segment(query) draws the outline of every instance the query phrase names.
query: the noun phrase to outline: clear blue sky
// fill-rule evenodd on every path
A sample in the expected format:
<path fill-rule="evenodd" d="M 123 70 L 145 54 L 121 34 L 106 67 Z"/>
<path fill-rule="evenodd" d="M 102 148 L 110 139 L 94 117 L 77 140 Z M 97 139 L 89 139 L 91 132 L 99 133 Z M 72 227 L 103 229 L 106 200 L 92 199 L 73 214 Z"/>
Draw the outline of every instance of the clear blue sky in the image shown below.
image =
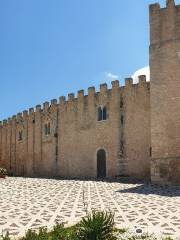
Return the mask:
<path fill-rule="evenodd" d="M 106 82 L 110 82 L 111 79 L 107 77 L 107 73 L 111 73 L 118 76 L 122 84 L 124 78 L 130 76 L 138 69 L 148 65 L 148 49 L 149 45 L 148 24 L 148 4 L 157 0 L 48 0 L 1 0 L 0 5 L 0 115 L 1 120 L 48 100 L 64 95 L 70 92 L 76 92 L 80 89 L 86 89 L 90 86 L 94 86 L 98 89 L 99 83 Z M 159 1 L 163 7 L 165 0 Z"/>

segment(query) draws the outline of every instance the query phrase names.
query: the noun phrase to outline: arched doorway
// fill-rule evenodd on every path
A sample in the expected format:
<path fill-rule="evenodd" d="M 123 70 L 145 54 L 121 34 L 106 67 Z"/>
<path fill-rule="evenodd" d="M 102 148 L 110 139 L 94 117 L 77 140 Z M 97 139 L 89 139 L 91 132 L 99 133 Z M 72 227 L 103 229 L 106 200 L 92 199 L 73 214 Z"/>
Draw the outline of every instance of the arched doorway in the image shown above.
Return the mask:
<path fill-rule="evenodd" d="M 99 151 L 98 149 L 97 156 L 97 177 L 100 178 L 105 178 L 106 176 L 106 153 L 104 149 L 100 149 Z"/>

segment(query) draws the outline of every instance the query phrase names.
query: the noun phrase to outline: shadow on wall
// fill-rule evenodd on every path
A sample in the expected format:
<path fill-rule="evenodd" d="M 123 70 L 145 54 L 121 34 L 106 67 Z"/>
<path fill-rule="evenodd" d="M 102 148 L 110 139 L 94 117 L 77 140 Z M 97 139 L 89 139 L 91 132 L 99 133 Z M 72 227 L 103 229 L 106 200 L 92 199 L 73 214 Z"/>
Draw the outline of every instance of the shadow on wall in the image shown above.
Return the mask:
<path fill-rule="evenodd" d="M 128 188 L 121 190 L 117 190 L 116 193 L 134 193 L 139 194 L 152 195 L 157 195 L 171 197 L 180 197 L 180 187 L 170 186 L 160 186 L 153 184 L 142 184 L 134 187 Z"/>

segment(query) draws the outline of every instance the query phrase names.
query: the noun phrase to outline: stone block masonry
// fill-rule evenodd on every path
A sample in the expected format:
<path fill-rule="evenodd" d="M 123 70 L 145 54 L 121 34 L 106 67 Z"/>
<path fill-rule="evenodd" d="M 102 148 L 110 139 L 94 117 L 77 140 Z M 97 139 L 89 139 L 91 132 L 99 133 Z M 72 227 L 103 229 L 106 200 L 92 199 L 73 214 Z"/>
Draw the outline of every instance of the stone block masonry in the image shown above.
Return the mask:
<path fill-rule="evenodd" d="M 113 177 L 121 175 L 126 175 L 135 176 L 139 178 L 149 177 L 150 120 L 149 116 L 150 110 L 150 84 L 146 82 L 145 76 L 140 76 L 140 80 L 139 84 L 132 84 L 132 79 L 126 79 L 125 86 L 120 87 L 117 80 L 112 82 L 112 88 L 108 89 L 106 84 L 101 84 L 98 93 L 93 86 L 88 89 L 88 95 L 85 95 L 83 90 L 78 91 L 76 98 L 74 93 L 68 94 L 68 100 L 64 97 L 60 97 L 59 102 L 52 100 L 51 103 L 46 102 L 42 105 L 37 105 L 35 109 L 32 108 L 4 121 L 0 127 L 0 165 L 7 168 L 10 173 L 16 176 L 45 177 L 95 177 L 99 176 L 97 166 L 99 163 L 101 174 L 104 170 L 103 177 Z M 105 152 L 103 160 L 101 156 L 98 161 L 97 157 L 99 149 Z M 103 119 L 99 119 L 99 110 L 101 113 L 103 108 Z"/>
<path fill-rule="evenodd" d="M 7 168 L 9 172 L 16 176 L 47 177 L 103 177 L 129 176 L 144 179 L 151 178 L 154 183 L 180 184 L 180 56 L 180 5 L 176 5 L 174 0 L 167 0 L 165 8 L 161 8 L 158 2 L 149 6 L 150 18 L 150 75 L 151 83 L 146 82 L 146 76 L 139 76 L 139 84 L 133 84 L 131 78 L 125 79 L 125 86 L 120 86 L 117 80 L 112 82 L 112 88 L 108 89 L 106 84 L 101 84 L 98 92 L 93 86 L 88 89 L 88 95 L 85 95 L 83 90 L 78 91 L 77 96 L 72 93 L 68 94 L 68 99 L 60 97 L 59 101 L 53 99 L 51 103 L 45 102 L 43 106 L 39 105 L 4 121 L 0 125 L 0 166 Z"/>
<path fill-rule="evenodd" d="M 159 4 L 154 4 L 150 6 L 150 38 L 151 42 L 150 47 L 150 60 L 151 82 L 151 86 L 150 95 L 151 103 L 150 107 L 151 111 L 151 145 L 152 149 L 151 170 L 152 182 L 180 184 L 180 110 L 179 112 L 180 104 L 180 60 L 178 54 L 180 50 L 180 5 L 176 6 L 174 0 L 168 0 L 166 3 L 166 8 L 160 8 Z"/>

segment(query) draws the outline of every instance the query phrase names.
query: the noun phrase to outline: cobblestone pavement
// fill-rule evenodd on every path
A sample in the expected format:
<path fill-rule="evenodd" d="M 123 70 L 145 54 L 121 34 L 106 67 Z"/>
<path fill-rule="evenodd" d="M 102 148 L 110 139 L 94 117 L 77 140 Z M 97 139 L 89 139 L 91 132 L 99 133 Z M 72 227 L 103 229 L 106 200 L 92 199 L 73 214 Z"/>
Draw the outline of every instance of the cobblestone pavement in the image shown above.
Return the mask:
<path fill-rule="evenodd" d="M 175 236 L 180 235 L 180 188 L 171 187 L 158 187 L 154 185 L 132 184 L 126 184 L 114 182 L 89 181 L 69 180 L 34 179 L 25 178 L 9 178 L 5 179 L 0 179 L 0 233 L 7 230 L 13 235 L 22 235 L 28 228 L 36 229 L 41 226 L 46 226 L 50 228 L 57 222 L 66 222 L 72 224 L 78 221 L 85 213 L 85 208 L 94 209 L 111 209 L 115 214 L 115 222 L 118 227 L 129 227 L 130 229 L 141 228 L 146 232 L 155 232 L 158 234 L 174 235 Z"/>

